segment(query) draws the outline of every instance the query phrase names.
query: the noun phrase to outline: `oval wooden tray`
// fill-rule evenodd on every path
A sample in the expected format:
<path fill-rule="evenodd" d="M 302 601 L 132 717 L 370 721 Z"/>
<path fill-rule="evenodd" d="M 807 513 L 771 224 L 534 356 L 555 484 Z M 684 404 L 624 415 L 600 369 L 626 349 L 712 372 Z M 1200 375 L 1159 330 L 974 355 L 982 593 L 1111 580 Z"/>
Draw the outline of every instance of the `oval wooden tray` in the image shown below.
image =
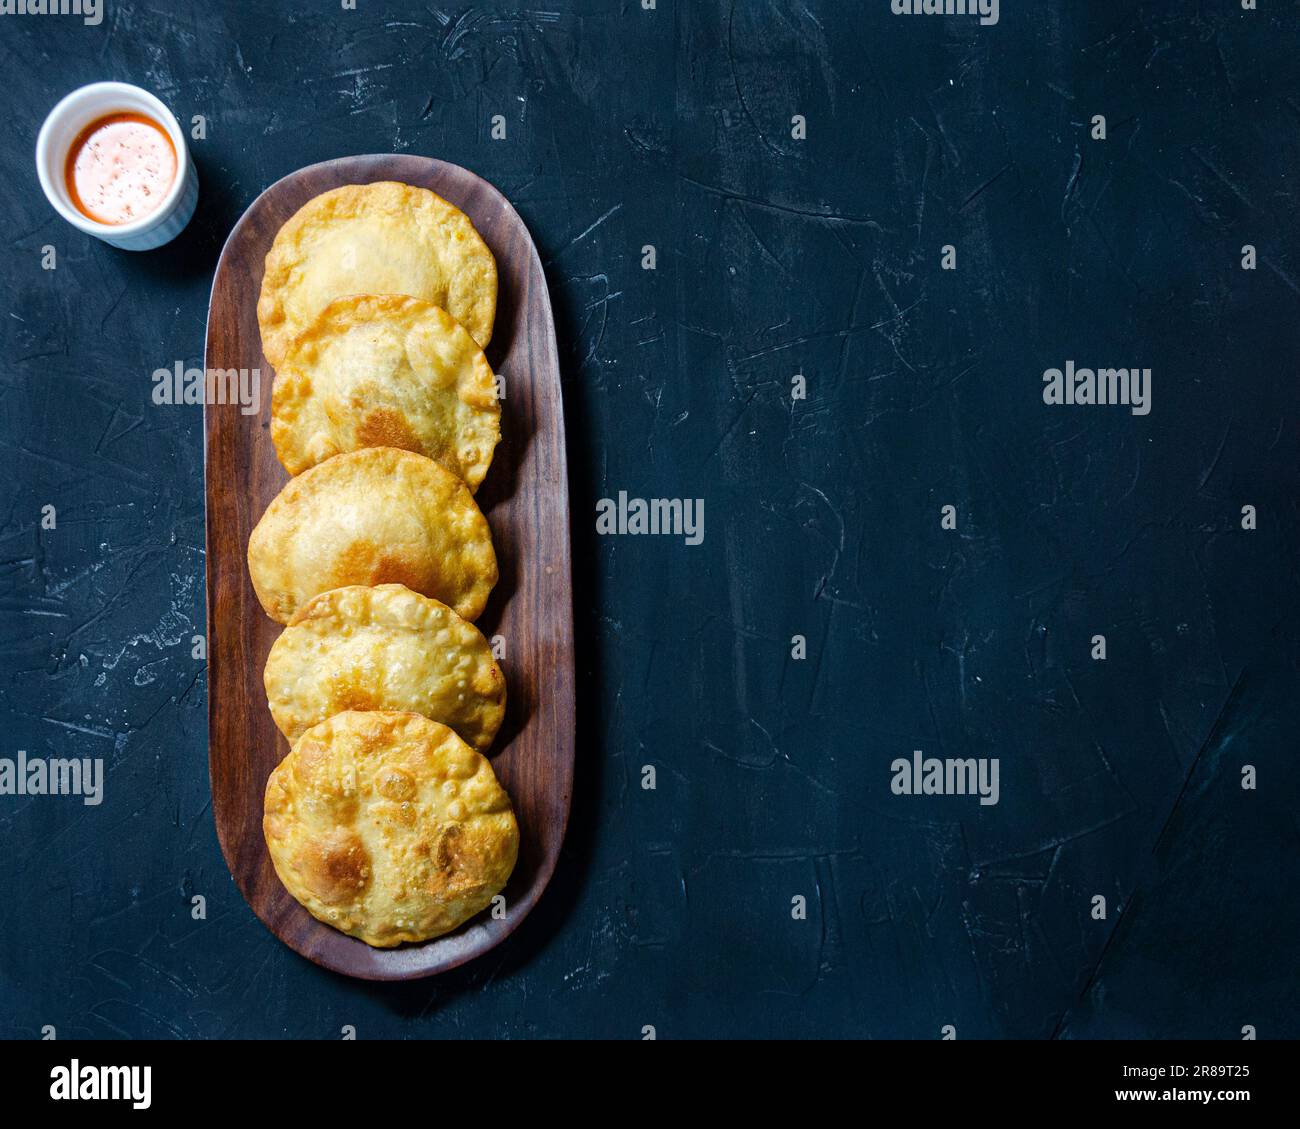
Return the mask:
<path fill-rule="evenodd" d="M 509 934 L 537 902 L 556 865 L 569 811 L 574 761 L 574 675 L 568 499 L 562 400 L 554 327 L 547 287 L 536 249 L 519 215 L 495 188 L 460 166 L 415 156 L 372 155 L 344 158 L 304 168 L 270 186 L 245 212 L 225 244 L 214 278 L 207 325 L 206 368 L 261 370 L 260 413 L 244 416 L 237 405 L 205 405 L 209 720 L 209 761 L 214 816 L 221 847 L 236 883 L 255 913 L 286 944 L 315 963 L 347 975 L 376 980 L 414 979 L 447 970 L 486 952 Z M 247 536 L 288 477 L 276 459 L 269 433 L 272 369 L 262 353 L 256 310 L 266 252 L 281 225 L 309 198 L 339 185 L 394 180 L 432 189 L 466 212 L 495 255 L 499 271 L 498 313 L 487 359 L 505 379 L 501 443 L 477 498 L 492 527 L 502 577 L 478 625 L 488 637 L 504 636 L 508 716 L 489 756 L 513 801 L 521 830 L 520 859 L 505 892 L 508 905 L 502 920 L 483 914 L 445 938 L 392 950 L 374 949 L 315 920 L 282 888 L 269 859 L 262 833 L 263 792 L 270 770 L 289 750 L 268 712 L 262 681 L 264 661 L 281 628 L 261 611 L 246 568 Z"/>

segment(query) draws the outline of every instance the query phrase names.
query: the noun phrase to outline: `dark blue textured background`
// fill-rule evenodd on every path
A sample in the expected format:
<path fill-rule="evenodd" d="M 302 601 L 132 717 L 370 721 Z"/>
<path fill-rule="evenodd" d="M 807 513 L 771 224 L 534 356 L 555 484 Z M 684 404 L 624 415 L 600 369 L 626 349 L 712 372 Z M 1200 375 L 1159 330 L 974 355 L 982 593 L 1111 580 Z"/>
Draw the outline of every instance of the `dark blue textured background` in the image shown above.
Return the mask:
<path fill-rule="evenodd" d="M 0 797 L 0 1035 L 271 1036 L 533 1036 L 759 1036 L 988 1037 L 1235 1037 L 1297 1035 L 1297 414 L 1300 164 L 1300 7 L 1295 4 L 1003 2 L 1000 22 L 889 16 L 888 3 L 602 2 L 446 7 L 425 3 L 106 3 L 102 27 L 67 18 L 0 17 L 0 153 L 8 210 L 0 276 L 0 755 L 106 757 L 106 802 Z M 415 985 L 356 984 L 310 966 L 266 933 L 233 887 L 215 841 L 206 769 L 206 678 L 189 645 L 205 619 L 201 411 L 150 403 L 154 368 L 201 364 L 208 288 L 219 247 L 242 209 L 269 183 L 303 165 L 348 153 L 421 153 L 464 164 L 502 188 L 528 222 L 546 263 L 561 343 L 569 430 L 580 656 L 579 783 L 565 856 L 547 896 L 513 939 L 466 969 Z M 65 226 L 39 193 L 31 151 L 43 115 L 72 86 L 107 78 L 139 82 L 210 133 L 192 145 L 203 188 L 196 220 L 173 246 L 144 256 L 115 251 Z M 918 747 L 930 755 L 1001 757 L 1001 804 L 891 795 L 889 763 Z M 705 498 L 706 542 L 595 536 L 594 501 L 623 489 L 633 495 Z M 1154 369 L 1153 412 L 1043 406 L 1040 376 L 1065 362 Z M 1089 659 L 1092 634 L 1107 634 L 1109 661 Z M 942 505 L 958 506 L 958 532 L 939 529 Z M 1259 270 L 1240 270 L 1242 244 L 1258 246 Z M 1108 897 L 1109 920 L 1089 919 L 1091 895 Z M 1239 788 L 1242 764 L 1258 766 L 1258 791 Z M 792 634 L 808 636 L 808 660 L 790 660 Z M 952 243 L 960 269 L 940 272 L 940 247 Z M 658 766 L 658 791 L 639 788 L 643 764 Z M 207 896 L 208 920 L 190 920 L 192 894 Z M 807 116 L 808 140 L 790 139 L 791 115 Z M 1089 138 L 1094 113 L 1107 115 L 1109 139 Z M 794 373 L 807 376 L 808 400 L 790 401 Z M 658 247 L 658 270 L 640 269 L 642 245 Z M 1258 507 L 1259 529 L 1239 528 L 1244 504 Z M 808 897 L 808 921 L 791 920 L 794 894 Z M 38 528 L 44 504 L 57 506 L 57 530 Z M 58 248 L 58 270 L 40 269 L 44 244 Z"/>

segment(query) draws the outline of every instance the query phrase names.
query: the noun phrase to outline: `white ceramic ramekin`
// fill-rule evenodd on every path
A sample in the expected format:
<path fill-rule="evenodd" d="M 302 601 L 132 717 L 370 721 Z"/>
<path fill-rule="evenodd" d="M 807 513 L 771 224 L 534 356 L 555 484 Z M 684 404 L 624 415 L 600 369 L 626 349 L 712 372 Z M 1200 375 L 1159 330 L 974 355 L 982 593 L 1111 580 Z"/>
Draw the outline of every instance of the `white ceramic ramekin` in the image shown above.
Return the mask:
<path fill-rule="evenodd" d="M 63 98 L 49 113 L 40 131 L 36 146 L 36 165 L 42 189 L 53 208 L 73 226 L 116 247 L 137 251 L 155 248 L 173 239 L 187 225 L 196 207 L 198 192 L 197 176 L 181 128 L 171 111 L 154 95 L 138 87 L 120 82 L 99 82 L 79 88 Z M 72 202 L 65 183 L 65 164 L 68 152 L 81 130 L 99 117 L 118 112 L 137 112 L 152 119 L 167 130 L 177 155 L 178 173 L 162 204 L 155 211 L 130 223 L 114 225 L 97 222 L 81 213 Z"/>

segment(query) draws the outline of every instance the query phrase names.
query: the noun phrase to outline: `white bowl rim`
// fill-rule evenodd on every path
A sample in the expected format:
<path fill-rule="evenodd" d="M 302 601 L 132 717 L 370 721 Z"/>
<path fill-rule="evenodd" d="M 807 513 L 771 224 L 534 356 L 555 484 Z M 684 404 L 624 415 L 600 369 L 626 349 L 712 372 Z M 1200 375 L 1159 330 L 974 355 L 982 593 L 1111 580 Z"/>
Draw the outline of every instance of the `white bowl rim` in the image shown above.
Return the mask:
<path fill-rule="evenodd" d="M 79 229 L 90 234 L 111 236 L 115 239 L 148 232 L 168 217 L 183 192 L 188 172 L 188 150 L 178 122 L 171 110 L 150 91 L 132 84 L 114 81 L 102 81 L 81 86 L 65 95 L 48 113 L 38 135 L 36 146 L 36 161 L 39 180 L 49 202 L 62 217 Z M 49 178 L 46 158 L 52 145 L 50 138 L 54 123 L 84 102 L 100 97 L 107 102 L 126 93 L 143 99 L 155 113 L 159 123 L 167 130 L 176 152 L 176 174 L 166 196 L 155 209 L 139 219 L 123 224 L 111 224 L 93 220 L 64 202 Z M 116 112 L 106 107 L 98 117 Z M 61 170 L 66 162 L 65 153 L 58 163 Z"/>

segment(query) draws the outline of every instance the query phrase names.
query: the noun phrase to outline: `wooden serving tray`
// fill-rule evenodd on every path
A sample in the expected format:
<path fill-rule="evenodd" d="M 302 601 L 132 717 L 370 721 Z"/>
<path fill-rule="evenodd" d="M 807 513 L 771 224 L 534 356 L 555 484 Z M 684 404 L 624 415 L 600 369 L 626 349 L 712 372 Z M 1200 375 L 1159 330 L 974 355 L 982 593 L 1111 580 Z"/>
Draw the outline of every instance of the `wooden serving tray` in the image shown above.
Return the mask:
<path fill-rule="evenodd" d="M 211 292 L 206 341 L 206 368 L 261 370 L 260 413 L 243 416 L 238 405 L 205 405 L 209 717 L 209 763 L 216 830 L 234 881 L 256 914 L 281 941 L 319 965 L 351 976 L 379 980 L 417 979 L 455 967 L 491 949 L 514 930 L 540 897 L 556 865 L 569 812 L 574 762 L 574 672 L 568 497 L 561 387 L 551 305 L 538 253 L 520 217 L 498 190 L 460 166 L 417 156 L 370 155 L 344 158 L 304 168 L 271 185 L 246 211 L 224 245 Z M 263 793 L 269 773 L 289 749 L 269 714 L 262 681 L 265 659 L 281 628 L 262 612 L 245 565 L 248 536 L 288 477 L 276 458 L 269 432 L 272 368 L 263 356 L 256 311 L 266 253 L 281 225 L 312 197 L 339 185 L 394 180 L 431 189 L 466 212 L 496 257 L 499 273 L 498 310 L 487 360 L 505 379 L 501 442 L 477 499 L 492 528 L 501 578 L 478 625 L 487 637 L 504 636 L 508 703 L 506 720 L 489 756 L 516 809 L 521 835 L 519 861 L 507 887 L 505 917 L 494 921 L 486 912 L 448 936 L 391 950 L 372 948 L 315 920 L 286 892 L 274 872 L 262 834 Z"/>

